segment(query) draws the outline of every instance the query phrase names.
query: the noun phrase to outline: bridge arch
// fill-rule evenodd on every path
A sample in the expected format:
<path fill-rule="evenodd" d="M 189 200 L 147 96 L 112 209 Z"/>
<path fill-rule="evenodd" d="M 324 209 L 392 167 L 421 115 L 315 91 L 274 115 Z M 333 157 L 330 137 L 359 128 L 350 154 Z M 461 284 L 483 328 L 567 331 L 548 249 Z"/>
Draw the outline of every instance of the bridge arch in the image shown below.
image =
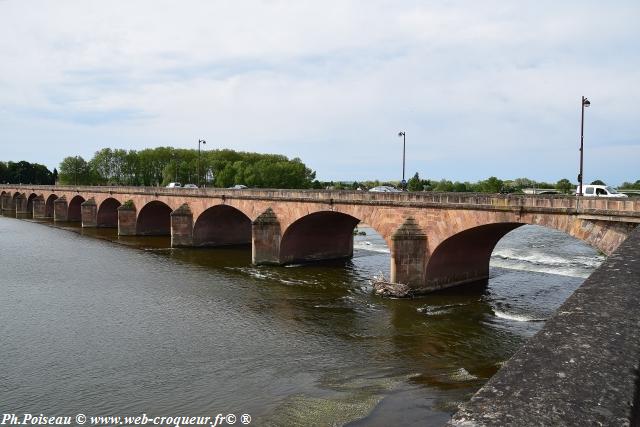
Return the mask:
<path fill-rule="evenodd" d="M 236 208 L 226 205 L 216 205 L 207 209 L 199 215 L 194 225 L 193 234 L 193 244 L 196 246 L 221 246 L 247 244 L 251 243 L 251 220 L 243 212 Z"/>
<path fill-rule="evenodd" d="M 70 200 L 68 204 L 67 215 L 67 221 L 82 221 L 81 210 L 81 205 L 86 199 L 81 196 L 77 195 Z"/>
<path fill-rule="evenodd" d="M 117 199 L 110 197 L 100 203 L 97 213 L 97 227 L 108 228 L 118 228 L 118 213 L 117 208 L 122 205 Z"/>
<path fill-rule="evenodd" d="M 138 214 L 136 222 L 136 234 L 141 235 L 165 235 L 169 236 L 171 233 L 171 216 L 172 209 L 165 203 L 157 200 L 153 200 L 144 205 Z"/>
<path fill-rule="evenodd" d="M 31 193 L 28 198 L 27 201 L 27 212 L 32 213 L 33 211 L 33 200 L 39 196 L 35 193 Z"/>
<path fill-rule="evenodd" d="M 490 258 L 497 243 L 509 232 L 524 225 L 534 225 L 560 231 L 587 244 L 595 249 L 608 255 L 611 254 L 637 224 L 631 223 L 616 223 L 605 221 L 587 220 L 569 216 L 526 215 L 520 218 L 515 217 L 510 222 L 506 217 L 503 222 L 493 222 L 489 221 L 485 224 L 474 224 L 465 229 L 451 230 L 451 234 L 442 240 L 434 241 L 425 267 L 425 287 L 429 290 L 435 290 L 469 282 L 488 279 Z"/>
<path fill-rule="evenodd" d="M 507 222 L 482 225 L 466 229 L 455 234 L 442 241 L 430 254 L 426 267 L 425 280 L 427 289 L 434 290 L 489 278 L 489 265 L 491 255 L 498 241 L 508 233 L 525 224 Z"/>
<path fill-rule="evenodd" d="M 280 246 L 280 261 L 283 265 L 287 263 L 332 259 L 347 258 L 353 256 L 353 230 L 361 220 L 348 214 L 332 211 L 319 211 L 304 216 L 291 223 L 283 233 Z"/>
<path fill-rule="evenodd" d="M 47 197 L 45 205 L 45 216 L 48 218 L 53 218 L 54 214 L 54 201 L 59 197 L 55 194 L 51 194 Z"/>

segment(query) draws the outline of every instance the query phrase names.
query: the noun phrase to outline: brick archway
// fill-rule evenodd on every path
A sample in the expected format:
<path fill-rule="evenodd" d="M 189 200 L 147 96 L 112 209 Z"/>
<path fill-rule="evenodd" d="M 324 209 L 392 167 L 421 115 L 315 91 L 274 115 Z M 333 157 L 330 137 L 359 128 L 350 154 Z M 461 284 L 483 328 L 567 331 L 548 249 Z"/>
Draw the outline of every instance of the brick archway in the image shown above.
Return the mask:
<path fill-rule="evenodd" d="M 118 228 L 118 213 L 117 208 L 122 205 L 117 199 L 109 197 L 102 201 L 99 206 L 97 212 L 97 216 L 96 223 L 97 227 L 108 228 Z"/>
<path fill-rule="evenodd" d="M 158 200 L 154 200 L 144 205 L 137 215 L 136 224 L 136 233 L 139 235 L 164 235 L 169 236 L 171 233 L 171 221 L 170 217 L 172 210 L 168 205 Z"/>
<path fill-rule="evenodd" d="M 47 197 L 45 205 L 45 217 L 49 218 L 53 218 L 54 214 L 54 201 L 59 197 L 55 194 L 51 194 Z"/>
<path fill-rule="evenodd" d="M 226 205 L 217 205 L 209 208 L 200 214 L 195 222 L 193 230 L 193 242 L 194 246 L 221 246 L 247 244 L 251 243 L 251 220 L 243 212 L 236 208 Z"/>
<path fill-rule="evenodd" d="M 280 263 L 285 263 L 331 259 L 346 258 L 353 256 L 353 230 L 360 220 L 350 215 L 333 211 L 320 211 L 303 216 L 291 224 L 283 233 L 280 248 Z"/>
<path fill-rule="evenodd" d="M 525 224 L 517 223 L 494 223 L 470 228 L 453 235 L 443 241 L 431 252 L 426 266 L 425 277 L 425 286 L 430 290 L 434 290 L 489 278 L 489 267 L 491 255 L 498 241 L 508 233 Z"/>
<path fill-rule="evenodd" d="M 82 219 L 81 208 L 81 204 L 86 200 L 81 196 L 76 194 L 69 202 L 68 206 L 67 221 L 81 221 Z"/>
<path fill-rule="evenodd" d="M 31 193 L 28 198 L 27 201 L 27 211 L 30 213 L 34 212 L 33 211 L 33 200 L 39 196 L 35 193 Z"/>

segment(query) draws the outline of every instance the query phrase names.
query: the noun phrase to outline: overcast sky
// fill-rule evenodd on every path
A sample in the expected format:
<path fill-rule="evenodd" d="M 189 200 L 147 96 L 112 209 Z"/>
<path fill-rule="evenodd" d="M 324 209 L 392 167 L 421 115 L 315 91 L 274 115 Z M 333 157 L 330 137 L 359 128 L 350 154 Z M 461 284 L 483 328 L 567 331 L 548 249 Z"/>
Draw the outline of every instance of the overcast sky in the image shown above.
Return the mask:
<path fill-rule="evenodd" d="M 78 154 L 88 159 L 101 147 L 136 149 L 165 145 L 195 149 L 199 138 L 207 139 L 206 149 L 220 148 L 275 153 L 301 158 L 323 180 L 400 179 L 402 170 L 402 140 L 396 135 L 402 129 L 407 135 L 407 178 L 417 171 L 423 177 L 473 181 L 493 175 L 503 178 L 529 177 L 540 180 L 576 179 L 578 173 L 581 95 L 587 96 L 593 104 L 585 112 L 585 181 L 601 178 L 611 184 L 640 179 L 640 1 L 628 1 L 329 1 L 194 1 L 0 0 L 0 159 L 25 160 L 57 166 L 64 156 Z"/>

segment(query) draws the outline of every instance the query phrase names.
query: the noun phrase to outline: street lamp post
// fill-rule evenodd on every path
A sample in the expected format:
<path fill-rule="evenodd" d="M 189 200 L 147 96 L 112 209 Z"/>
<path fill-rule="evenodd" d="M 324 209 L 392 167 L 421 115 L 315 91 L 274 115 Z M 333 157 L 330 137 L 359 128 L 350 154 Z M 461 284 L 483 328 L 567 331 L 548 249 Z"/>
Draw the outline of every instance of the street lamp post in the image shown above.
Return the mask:
<path fill-rule="evenodd" d="M 197 171 L 198 175 L 197 178 L 198 182 L 198 186 L 199 188 L 201 184 L 200 175 L 200 144 L 206 144 L 206 141 L 202 139 L 199 139 L 198 142 L 198 152 Z"/>
<path fill-rule="evenodd" d="M 404 131 L 398 132 L 398 136 L 403 138 L 403 144 L 402 173 L 402 179 L 401 184 L 403 191 L 406 190 L 405 169 L 405 158 L 406 140 L 406 136 Z"/>
<path fill-rule="evenodd" d="M 584 124 L 584 113 L 585 107 L 590 107 L 590 101 L 586 97 L 582 96 L 581 111 L 581 125 L 580 148 L 580 169 L 578 177 L 579 185 L 579 190 L 578 195 L 583 197 L 583 146 Z"/>

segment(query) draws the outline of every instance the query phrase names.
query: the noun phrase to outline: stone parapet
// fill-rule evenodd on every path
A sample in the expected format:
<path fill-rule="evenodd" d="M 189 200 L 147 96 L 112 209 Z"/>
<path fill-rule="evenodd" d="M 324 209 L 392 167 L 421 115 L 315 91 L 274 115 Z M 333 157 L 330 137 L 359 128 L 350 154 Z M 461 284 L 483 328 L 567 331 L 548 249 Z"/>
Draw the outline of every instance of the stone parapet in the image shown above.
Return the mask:
<path fill-rule="evenodd" d="M 448 426 L 581 426 L 594 425 L 621 426 L 640 425 L 640 374 L 640 258 L 640 227 L 636 229 L 620 246 L 567 300 L 546 323 L 544 327 L 519 350 L 454 416 Z"/>
<path fill-rule="evenodd" d="M 176 196 L 185 199 L 202 198 L 252 200 L 286 201 L 290 202 L 340 204 L 379 206 L 391 206 L 413 208 L 425 208 L 430 207 L 448 209 L 466 209 L 517 212 L 521 210 L 529 212 L 598 215 L 614 215 L 619 218 L 624 215 L 630 218 L 640 218 L 640 198 L 612 198 L 580 197 L 565 195 L 522 195 L 506 194 L 466 193 L 414 192 L 382 193 L 362 191 L 321 190 L 253 189 L 236 190 L 215 188 L 180 189 L 157 187 L 118 187 L 96 186 L 34 186 L 0 185 L 0 189 L 23 191 L 52 192 L 107 193 L 111 195 L 137 195 Z"/>

